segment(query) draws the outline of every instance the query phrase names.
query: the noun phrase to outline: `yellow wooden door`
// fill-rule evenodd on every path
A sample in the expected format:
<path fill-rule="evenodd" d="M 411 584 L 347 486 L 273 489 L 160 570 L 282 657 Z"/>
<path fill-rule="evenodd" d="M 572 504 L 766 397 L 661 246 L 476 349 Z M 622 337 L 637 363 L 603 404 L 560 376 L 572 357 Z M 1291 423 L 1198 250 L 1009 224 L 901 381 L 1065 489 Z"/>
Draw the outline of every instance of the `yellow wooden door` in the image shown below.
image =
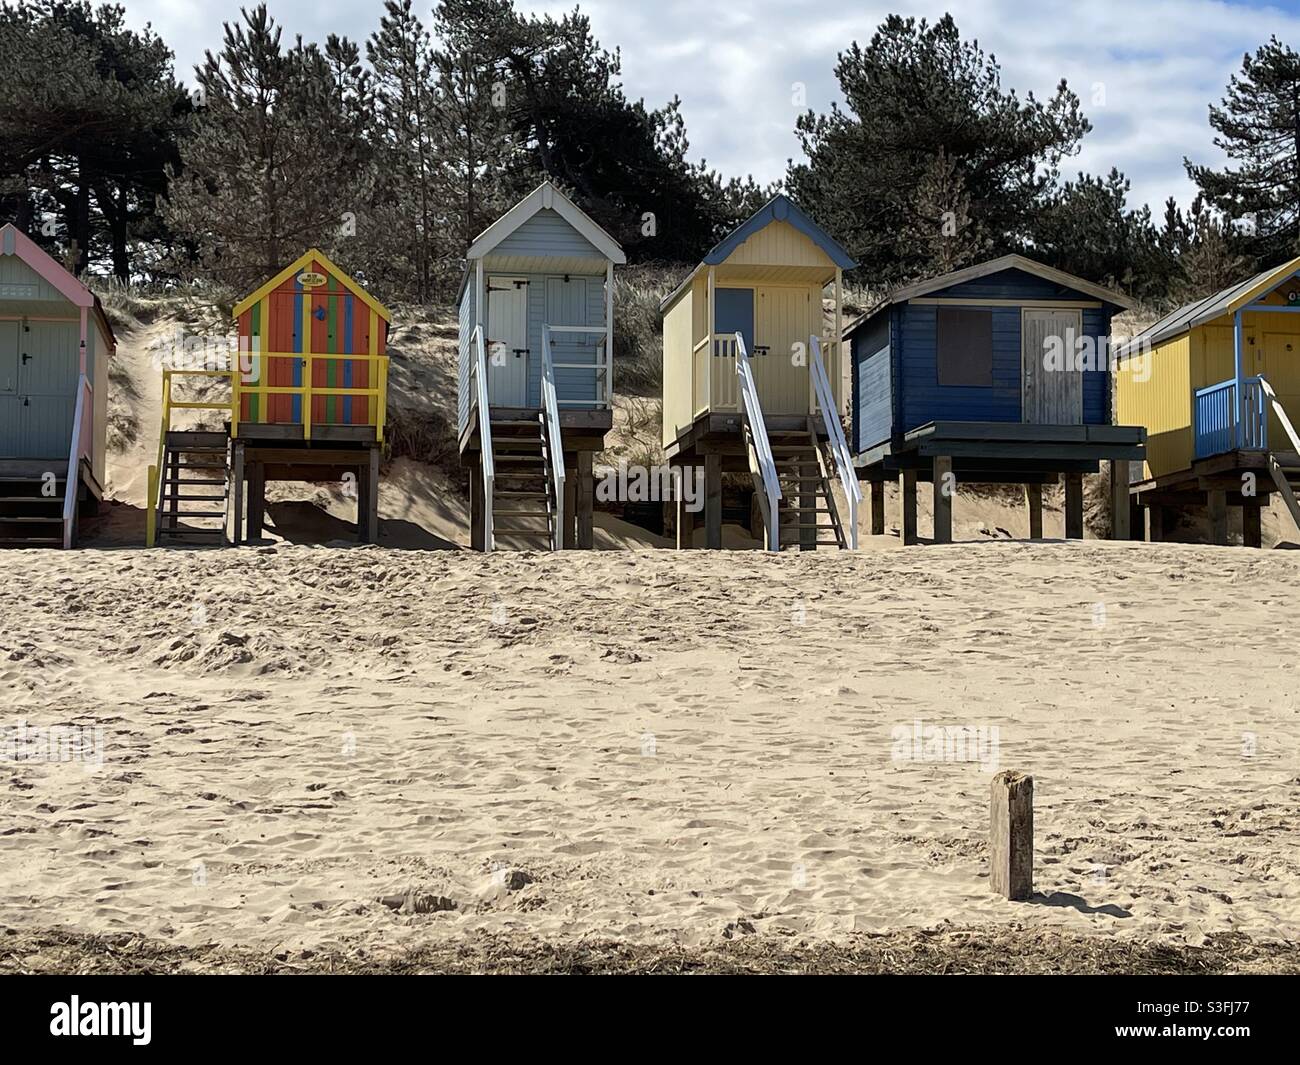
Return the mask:
<path fill-rule="evenodd" d="M 1257 371 L 1266 377 L 1286 411 L 1293 425 L 1300 428 L 1300 335 L 1285 333 L 1269 333 L 1264 336 L 1262 367 Z M 1276 413 L 1269 410 L 1269 446 L 1272 451 L 1290 451 L 1296 448 L 1289 442 Z"/>

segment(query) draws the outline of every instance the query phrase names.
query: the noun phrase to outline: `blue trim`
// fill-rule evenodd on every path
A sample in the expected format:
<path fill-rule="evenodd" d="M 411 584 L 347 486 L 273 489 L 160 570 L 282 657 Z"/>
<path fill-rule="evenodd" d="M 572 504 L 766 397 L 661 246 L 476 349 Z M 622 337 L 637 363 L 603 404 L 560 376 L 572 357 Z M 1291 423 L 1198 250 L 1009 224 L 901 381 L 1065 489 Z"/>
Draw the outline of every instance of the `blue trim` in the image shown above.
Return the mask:
<path fill-rule="evenodd" d="M 294 328 L 294 353 L 304 353 L 306 339 L 302 334 L 301 328 L 304 291 L 299 280 L 295 277 Z M 291 424 L 303 424 L 302 411 L 302 396 L 294 395 L 291 401 Z M 292 385 L 297 388 L 302 386 L 302 359 L 295 359 L 293 364 Z"/>
<path fill-rule="evenodd" d="M 714 247 L 702 260 L 705 265 L 720 265 L 747 239 L 774 221 L 785 221 L 809 238 L 842 270 L 852 270 L 858 265 L 840 245 L 796 206 L 785 195 L 778 195 Z"/>

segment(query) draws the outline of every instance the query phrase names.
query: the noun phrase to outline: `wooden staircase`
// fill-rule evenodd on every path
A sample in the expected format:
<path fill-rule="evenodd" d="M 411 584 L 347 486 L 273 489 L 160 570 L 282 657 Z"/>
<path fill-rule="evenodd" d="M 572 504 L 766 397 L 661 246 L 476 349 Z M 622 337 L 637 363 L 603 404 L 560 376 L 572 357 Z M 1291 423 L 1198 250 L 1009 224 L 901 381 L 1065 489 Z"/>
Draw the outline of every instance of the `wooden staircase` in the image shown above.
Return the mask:
<path fill-rule="evenodd" d="M 820 546 L 833 546 L 843 550 L 848 548 L 848 542 L 831 487 L 830 466 L 819 437 L 811 425 L 801 430 L 768 430 L 771 449 L 781 486 L 779 513 L 780 549 L 814 550 Z"/>
<path fill-rule="evenodd" d="M 0 472 L 0 547 L 29 548 L 61 548 L 64 544 L 64 510 L 67 487 L 66 462 L 53 462 L 49 471 L 36 471 L 33 463 L 31 470 Z"/>
<path fill-rule="evenodd" d="M 1298 529 L 1300 529 L 1300 452 L 1269 452 L 1268 465 L 1274 482 Z"/>
<path fill-rule="evenodd" d="M 226 540 L 227 504 L 230 489 L 229 438 L 226 432 L 170 430 L 166 432 L 158 507 L 157 539 L 159 543 L 206 544 L 224 544 Z"/>
<path fill-rule="evenodd" d="M 539 411 L 535 416 L 519 417 L 517 412 L 510 415 L 493 415 L 491 423 L 492 450 L 495 472 L 492 505 L 493 533 L 498 547 L 548 550 L 555 542 L 558 507 L 554 494 L 554 483 L 550 474 L 551 450 L 543 414 Z"/>

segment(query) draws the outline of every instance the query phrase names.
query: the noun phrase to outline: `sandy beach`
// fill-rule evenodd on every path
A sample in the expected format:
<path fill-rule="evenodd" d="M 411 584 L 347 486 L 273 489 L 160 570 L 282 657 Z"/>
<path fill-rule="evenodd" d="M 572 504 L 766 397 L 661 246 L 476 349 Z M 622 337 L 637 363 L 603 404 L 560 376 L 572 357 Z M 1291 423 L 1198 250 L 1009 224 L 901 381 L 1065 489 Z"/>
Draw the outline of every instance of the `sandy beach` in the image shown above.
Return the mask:
<path fill-rule="evenodd" d="M 333 951 L 391 958 L 491 935 L 562 944 L 614 939 L 631 949 L 702 950 L 742 939 L 808 948 L 859 943 L 862 936 L 974 928 L 1200 947 L 1230 932 L 1264 945 L 1300 938 L 1300 710 L 1290 649 L 1273 635 L 1292 610 L 1300 553 L 1180 545 L 988 542 L 901 551 L 800 555 L 643 551 L 553 555 L 280 546 L 205 552 L 12 552 L 0 592 L 0 695 L 7 729 L 79 726 L 102 738 L 102 760 L 12 760 L 0 766 L 0 911 L 11 935 L 134 933 L 186 949 L 209 945 L 285 955 Z M 986 875 L 989 778 L 1001 768 L 1035 775 L 1036 899 L 1013 905 L 990 894 Z"/>

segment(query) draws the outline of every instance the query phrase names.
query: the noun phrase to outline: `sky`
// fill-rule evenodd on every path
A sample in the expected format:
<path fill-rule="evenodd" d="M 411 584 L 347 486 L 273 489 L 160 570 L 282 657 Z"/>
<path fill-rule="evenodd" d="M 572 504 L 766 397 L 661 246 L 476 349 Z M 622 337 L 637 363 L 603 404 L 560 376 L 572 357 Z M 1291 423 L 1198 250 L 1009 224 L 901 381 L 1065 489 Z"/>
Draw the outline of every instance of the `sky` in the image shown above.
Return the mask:
<path fill-rule="evenodd" d="M 1224 156 L 1214 147 L 1207 106 L 1220 101 L 1230 76 L 1240 70 L 1242 56 L 1274 36 L 1300 51 L 1300 0 L 1269 4 L 1220 0 L 953 0 L 945 4 L 755 0 L 726 5 L 699 0 L 591 0 L 533 3 L 517 0 L 519 10 L 560 15 L 578 5 L 591 19 L 595 35 L 607 49 L 621 49 L 626 94 L 655 106 L 680 95 L 693 159 L 705 159 L 727 177 L 751 174 L 762 183 L 779 180 L 800 150 L 793 128 L 797 114 L 808 106 L 821 113 L 840 97 L 834 71 L 836 56 L 854 39 L 864 44 L 889 12 L 935 19 L 950 10 L 965 39 L 975 39 L 1002 64 L 1003 86 L 1048 98 L 1061 78 L 1068 80 L 1094 127 L 1064 172 L 1105 173 L 1116 166 L 1132 180 L 1134 203 L 1148 203 L 1158 216 L 1170 195 L 1186 207 L 1196 191 L 1185 175 L 1183 158 L 1219 166 Z M 220 44 L 223 22 L 238 18 L 239 0 L 121 0 L 133 27 L 151 23 L 175 52 L 180 80 L 192 83 L 192 66 Z M 331 32 L 362 41 L 378 27 L 382 0 L 269 0 L 268 7 L 287 35 L 322 41 Z M 434 0 L 424 0 L 416 10 L 430 11 Z"/>

